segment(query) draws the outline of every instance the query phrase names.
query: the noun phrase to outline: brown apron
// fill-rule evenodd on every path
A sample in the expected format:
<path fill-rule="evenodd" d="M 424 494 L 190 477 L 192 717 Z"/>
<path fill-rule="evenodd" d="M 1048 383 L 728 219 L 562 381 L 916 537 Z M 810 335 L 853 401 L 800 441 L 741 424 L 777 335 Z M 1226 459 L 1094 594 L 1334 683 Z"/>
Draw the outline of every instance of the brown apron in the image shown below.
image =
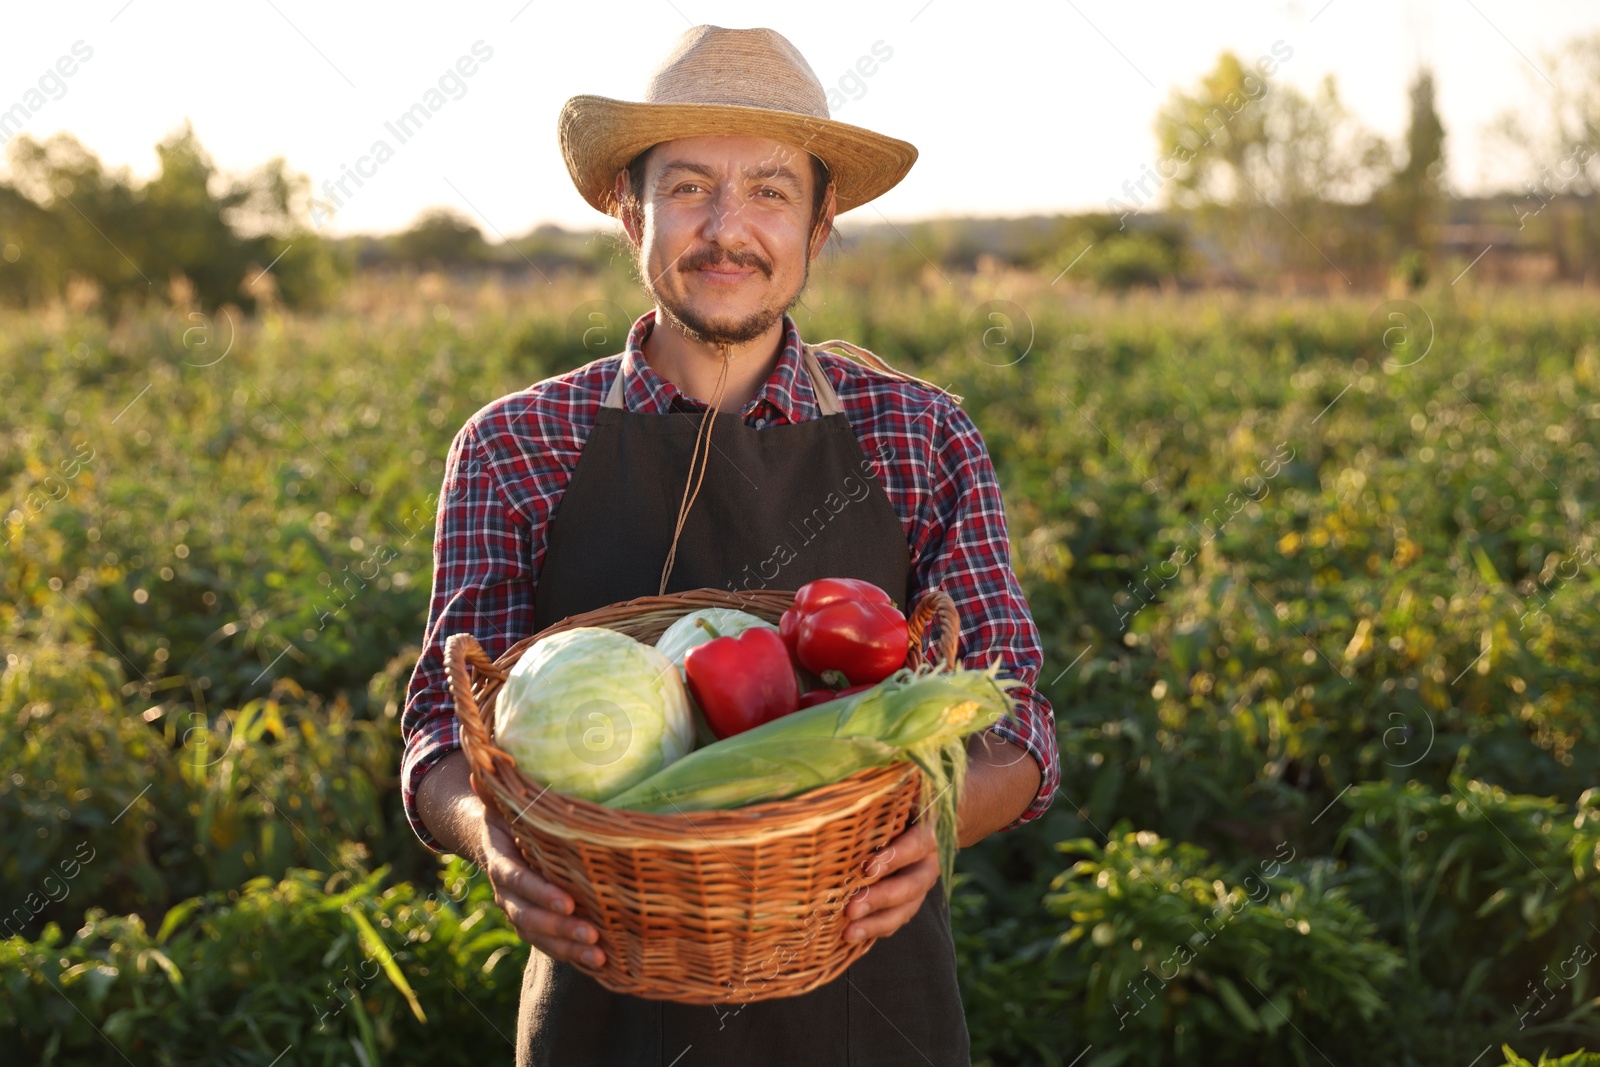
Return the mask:
<path fill-rule="evenodd" d="M 690 1006 L 611 993 L 582 972 L 531 947 L 522 989 L 515 1062 L 521 1067 L 703 1067 L 714 1065 L 812 1067 L 929 1064 L 939 1067 L 969 1067 L 969 1038 L 957 983 L 949 916 L 942 881 L 928 892 L 918 913 L 889 938 L 879 940 L 837 980 L 803 995 L 740 1005 Z M 874 582 L 906 608 L 912 575 L 905 531 L 811 349 L 802 350 L 822 415 L 801 423 L 752 429 L 734 413 L 718 413 L 711 432 L 711 458 L 678 543 L 667 592 L 703 587 L 792 589 L 819 577 L 853 577 Z M 658 591 L 702 413 L 635 414 L 622 406 L 620 366 L 548 529 L 547 552 L 535 590 L 534 626 L 541 629 L 569 615 Z"/>

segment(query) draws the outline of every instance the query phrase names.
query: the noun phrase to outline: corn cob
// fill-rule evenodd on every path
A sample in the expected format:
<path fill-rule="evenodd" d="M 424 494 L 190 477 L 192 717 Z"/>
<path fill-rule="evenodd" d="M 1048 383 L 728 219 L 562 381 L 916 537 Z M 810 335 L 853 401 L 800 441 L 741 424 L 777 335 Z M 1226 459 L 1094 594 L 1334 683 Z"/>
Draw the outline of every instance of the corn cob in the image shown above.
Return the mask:
<path fill-rule="evenodd" d="M 954 860 L 957 804 L 966 767 L 965 738 L 1012 714 L 1012 700 L 1006 693 L 1019 682 L 998 676 L 998 665 L 982 670 L 948 670 L 937 667 L 903 668 L 872 689 L 798 711 L 692 752 L 603 803 L 611 807 L 662 813 L 731 808 L 792 796 L 843 778 L 865 768 L 910 758 L 924 770 L 922 811 L 933 805 L 947 892 Z"/>

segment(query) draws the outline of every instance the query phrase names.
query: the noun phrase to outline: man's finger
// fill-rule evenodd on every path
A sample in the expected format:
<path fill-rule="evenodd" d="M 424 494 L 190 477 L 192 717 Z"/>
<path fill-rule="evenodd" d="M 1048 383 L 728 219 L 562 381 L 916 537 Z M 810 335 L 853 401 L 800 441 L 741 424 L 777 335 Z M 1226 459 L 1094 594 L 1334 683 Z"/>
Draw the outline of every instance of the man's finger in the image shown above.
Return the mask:
<path fill-rule="evenodd" d="M 584 920 L 554 913 L 514 894 L 503 892 L 497 894 L 508 919 L 526 941 L 542 938 L 573 942 L 587 947 L 598 942 L 598 932 L 592 925 Z"/>
<path fill-rule="evenodd" d="M 605 958 L 604 950 L 576 942 L 557 939 L 538 938 L 530 940 L 532 945 L 553 958 L 577 965 L 592 967 L 603 966 Z"/>
<path fill-rule="evenodd" d="M 570 896 L 526 867 L 507 864 L 490 871 L 490 882 L 499 889 L 519 896 L 538 907 L 563 915 L 571 915 L 574 910 L 574 904 Z"/>
<path fill-rule="evenodd" d="M 491 882 L 497 886 L 510 890 L 538 905 L 569 916 L 575 910 L 572 897 L 540 876 L 527 865 L 510 833 L 494 820 L 489 819 L 490 851 L 487 866 Z"/>
<path fill-rule="evenodd" d="M 870 876 L 878 873 L 889 874 L 914 863 L 936 850 L 936 842 L 931 827 L 925 823 L 918 823 L 909 828 L 892 840 L 880 851 L 869 857 L 865 865 L 866 873 Z"/>
<path fill-rule="evenodd" d="M 873 912 L 870 916 L 850 923 L 844 933 L 846 940 L 853 941 L 868 937 L 886 937 L 893 933 L 910 920 L 920 908 L 925 892 L 912 901 L 887 910 Z"/>
<path fill-rule="evenodd" d="M 846 916 L 853 919 L 860 918 L 872 913 L 893 908 L 914 900 L 920 902 L 922 897 L 938 881 L 939 871 L 937 856 L 925 856 L 916 863 L 861 890 L 846 908 Z"/>

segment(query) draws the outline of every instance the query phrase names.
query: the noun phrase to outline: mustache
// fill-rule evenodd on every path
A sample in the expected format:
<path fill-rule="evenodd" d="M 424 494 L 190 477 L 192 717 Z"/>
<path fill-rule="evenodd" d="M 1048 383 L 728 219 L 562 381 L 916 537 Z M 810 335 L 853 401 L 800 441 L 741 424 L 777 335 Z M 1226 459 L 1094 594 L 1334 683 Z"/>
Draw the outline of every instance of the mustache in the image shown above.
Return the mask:
<path fill-rule="evenodd" d="M 772 267 L 770 263 L 754 252 L 741 250 L 729 250 L 714 246 L 698 249 L 686 254 L 679 260 L 677 269 L 682 272 L 689 272 L 727 264 L 759 270 L 767 278 L 772 277 Z"/>

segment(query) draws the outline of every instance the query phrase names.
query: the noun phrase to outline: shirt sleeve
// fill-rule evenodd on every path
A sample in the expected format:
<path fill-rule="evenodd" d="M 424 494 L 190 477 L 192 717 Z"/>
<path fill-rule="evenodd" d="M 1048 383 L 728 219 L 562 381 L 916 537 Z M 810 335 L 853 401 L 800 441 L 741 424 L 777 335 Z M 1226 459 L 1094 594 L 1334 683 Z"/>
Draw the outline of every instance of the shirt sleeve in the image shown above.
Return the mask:
<path fill-rule="evenodd" d="M 531 530 L 504 498 L 474 424 L 470 422 L 457 435 L 448 454 L 435 531 L 433 584 L 422 652 L 409 683 L 401 727 L 404 748 L 401 769 L 402 800 L 406 817 L 420 840 L 436 853 L 443 850 L 417 814 L 416 797 L 422 779 L 441 758 L 460 747 L 459 730 L 445 667 L 444 646 L 451 634 L 471 633 L 491 658 L 498 658 L 517 640 L 530 634 L 533 620 L 533 584 L 530 573 Z"/>
<path fill-rule="evenodd" d="M 937 586 L 951 596 L 962 623 L 958 657 L 965 668 L 986 668 L 998 657 L 1002 673 L 1022 682 L 1009 693 L 1017 701 L 1016 718 L 997 722 L 986 731 L 1021 746 L 1041 767 L 1041 786 L 1028 808 L 1002 830 L 1008 830 L 1039 817 L 1048 809 L 1059 786 L 1060 765 L 1053 709 L 1036 687 L 1043 660 L 1040 636 L 1011 564 L 1010 540 L 999 486 L 983 439 L 967 412 L 953 403 L 942 402 L 933 448 L 930 495 L 914 549 L 914 583 L 918 596 Z"/>

